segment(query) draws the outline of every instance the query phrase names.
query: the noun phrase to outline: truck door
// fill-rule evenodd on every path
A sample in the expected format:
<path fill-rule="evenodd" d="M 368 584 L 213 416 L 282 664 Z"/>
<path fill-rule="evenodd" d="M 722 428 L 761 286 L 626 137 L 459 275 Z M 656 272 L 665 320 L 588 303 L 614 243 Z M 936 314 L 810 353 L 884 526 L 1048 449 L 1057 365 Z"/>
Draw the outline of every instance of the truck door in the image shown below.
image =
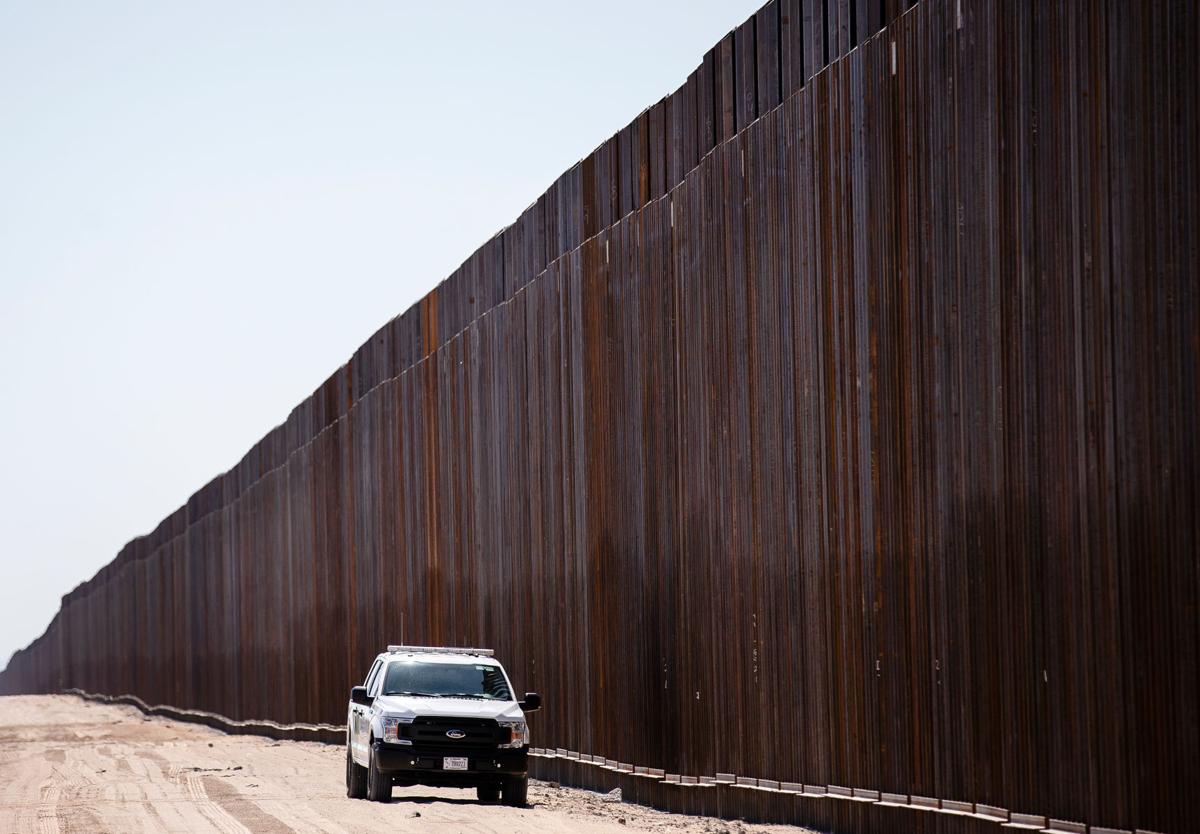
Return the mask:
<path fill-rule="evenodd" d="M 370 708 L 352 702 L 349 732 L 353 757 L 359 764 L 366 765 L 368 761 L 367 745 L 369 740 L 370 724 Z M 364 684 L 368 694 L 375 695 L 374 687 L 382 665 L 382 659 L 377 659 L 369 672 Z"/>

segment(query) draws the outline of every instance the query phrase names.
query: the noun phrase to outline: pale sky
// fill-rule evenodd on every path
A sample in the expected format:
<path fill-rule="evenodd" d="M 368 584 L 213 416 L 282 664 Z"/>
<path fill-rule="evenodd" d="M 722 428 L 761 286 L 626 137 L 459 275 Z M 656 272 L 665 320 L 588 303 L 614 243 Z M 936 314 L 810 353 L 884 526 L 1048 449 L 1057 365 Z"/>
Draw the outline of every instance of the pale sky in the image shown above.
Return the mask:
<path fill-rule="evenodd" d="M 443 279 L 480 244 L 512 220 L 564 170 L 685 79 L 707 49 L 761 5 L 762 0 L 707 0 L 418 4 L 399 2 L 176 2 L 0 0 L 0 438 L 0 663 L 44 631 L 64 594 L 109 561 L 127 540 L 149 531 L 213 476 L 229 468 L 380 326 Z"/>

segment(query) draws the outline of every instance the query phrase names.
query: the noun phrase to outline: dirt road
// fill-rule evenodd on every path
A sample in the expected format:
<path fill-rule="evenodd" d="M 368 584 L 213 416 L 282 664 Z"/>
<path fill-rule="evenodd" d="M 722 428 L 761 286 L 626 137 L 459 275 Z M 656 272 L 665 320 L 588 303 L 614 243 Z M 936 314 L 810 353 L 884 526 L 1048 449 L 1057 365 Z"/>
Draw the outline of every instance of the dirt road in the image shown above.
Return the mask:
<path fill-rule="evenodd" d="M 765 832 L 795 834 L 803 829 L 781 826 L 762 826 L 662 813 L 612 801 L 591 792 L 531 783 L 530 807 L 521 809 L 476 803 L 473 791 L 426 788 L 396 788 L 390 805 L 345 798 L 343 749 L 328 745 L 229 735 L 201 726 L 145 716 L 132 707 L 95 704 L 70 696 L 0 697 L 0 834 L 191 832 L 275 834 L 282 832 L 323 832 L 330 834 L 383 831 L 412 832 L 630 832 Z"/>

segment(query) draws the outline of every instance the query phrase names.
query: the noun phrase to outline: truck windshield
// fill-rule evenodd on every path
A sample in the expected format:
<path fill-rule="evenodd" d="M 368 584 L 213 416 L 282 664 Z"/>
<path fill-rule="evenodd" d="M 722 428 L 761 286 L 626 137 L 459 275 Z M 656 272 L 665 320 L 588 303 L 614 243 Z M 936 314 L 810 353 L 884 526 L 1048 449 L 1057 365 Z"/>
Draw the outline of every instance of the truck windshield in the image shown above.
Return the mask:
<path fill-rule="evenodd" d="M 407 660 L 389 663 L 384 683 L 384 694 L 435 697 L 463 697 L 490 700 L 512 700 L 512 695 L 500 667 L 495 665 L 447 663 Z"/>

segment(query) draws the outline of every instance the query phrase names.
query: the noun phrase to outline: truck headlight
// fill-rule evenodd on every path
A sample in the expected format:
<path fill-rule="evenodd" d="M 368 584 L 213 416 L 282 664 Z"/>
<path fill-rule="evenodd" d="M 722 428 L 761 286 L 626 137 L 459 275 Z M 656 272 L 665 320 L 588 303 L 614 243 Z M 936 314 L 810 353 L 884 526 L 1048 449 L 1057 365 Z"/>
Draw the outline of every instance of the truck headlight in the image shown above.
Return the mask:
<path fill-rule="evenodd" d="M 413 718 L 404 718 L 389 716 L 383 716 L 381 720 L 383 731 L 383 741 L 389 743 L 394 743 L 412 745 L 412 740 L 399 737 L 399 727 L 403 724 L 412 724 Z"/>
<path fill-rule="evenodd" d="M 527 723 L 523 720 L 515 720 L 511 721 L 498 721 L 499 726 L 503 729 L 508 729 L 510 734 L 510 741 L 507 743 L 502 743 L 498 746 L 506 748 L 519 748 L 529 744 L 530 737 Z"/>

